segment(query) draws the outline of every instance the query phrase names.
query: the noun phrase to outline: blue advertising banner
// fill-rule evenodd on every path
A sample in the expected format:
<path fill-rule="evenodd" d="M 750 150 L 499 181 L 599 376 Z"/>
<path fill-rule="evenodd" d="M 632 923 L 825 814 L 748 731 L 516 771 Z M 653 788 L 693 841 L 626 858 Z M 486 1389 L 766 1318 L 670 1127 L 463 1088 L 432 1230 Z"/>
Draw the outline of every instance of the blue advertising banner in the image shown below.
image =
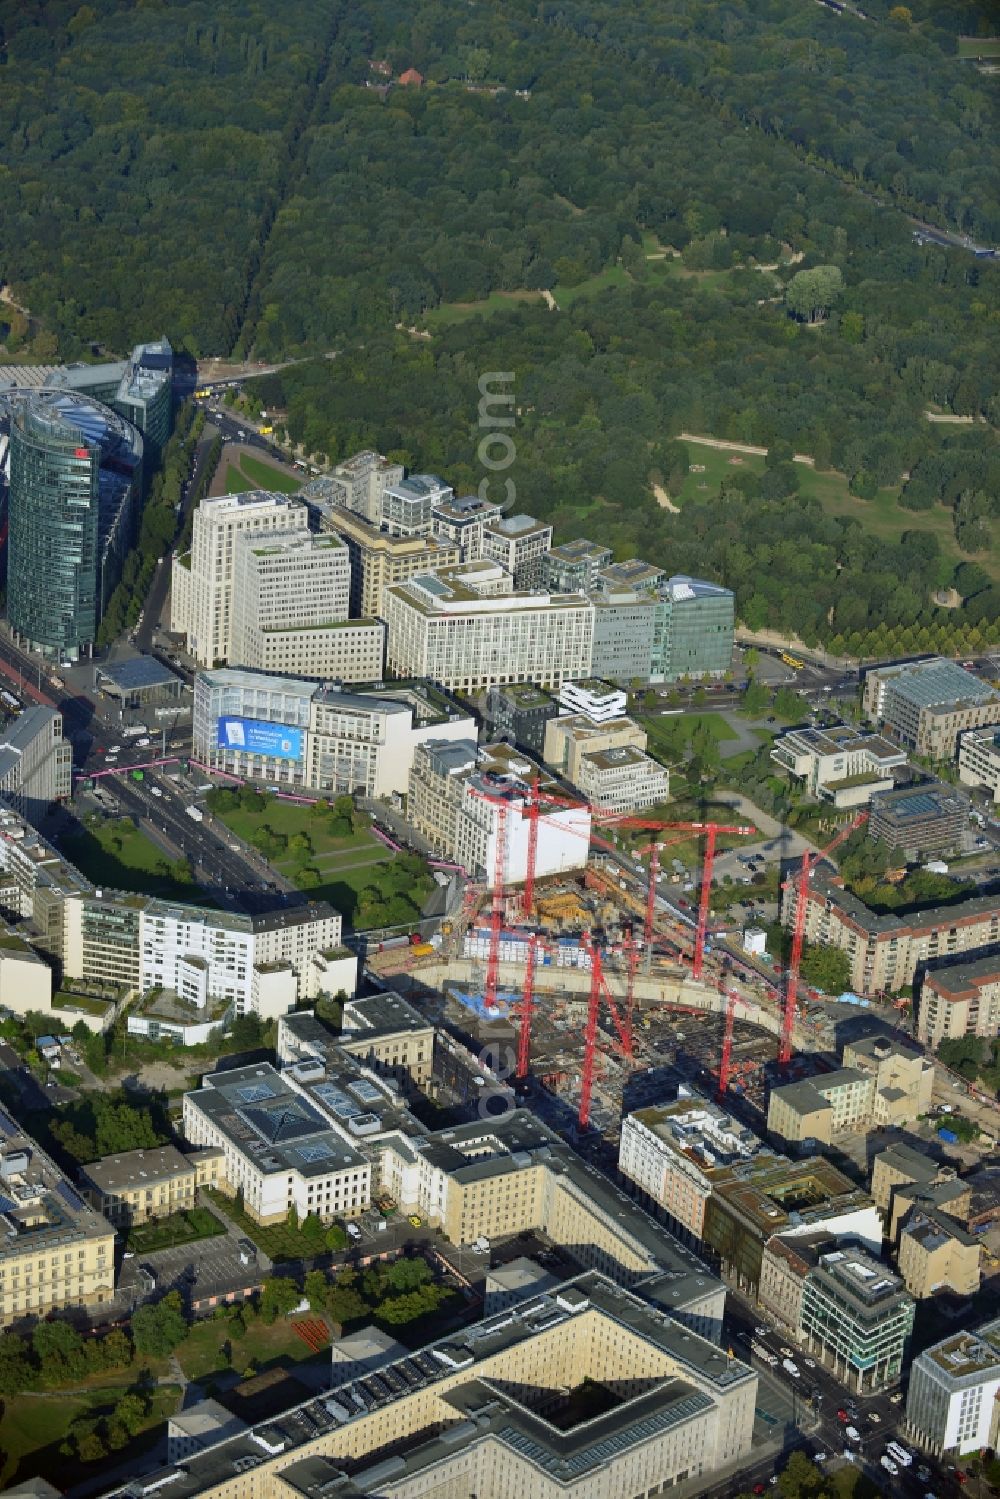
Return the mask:
<path fill-rule="evenodd" d="M 301 760 L 303 731 L 299 728 L 283 724 L 234 716 L 221 716 L 217 723 L 219 747 L 284 760 Z"/>

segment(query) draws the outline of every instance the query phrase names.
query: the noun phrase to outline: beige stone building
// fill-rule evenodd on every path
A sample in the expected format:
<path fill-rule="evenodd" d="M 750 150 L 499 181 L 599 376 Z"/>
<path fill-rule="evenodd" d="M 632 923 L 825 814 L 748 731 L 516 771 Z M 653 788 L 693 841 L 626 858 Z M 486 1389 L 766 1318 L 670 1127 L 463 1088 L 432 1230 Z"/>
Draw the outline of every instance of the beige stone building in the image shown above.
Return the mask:
<path fill-rule="evenodd" d="M 0 1219 L 0 1325 L 5 1326 L 28 1317 L 43 1319 L 55 1310 L 106 1303 L 113 1298 L 115 1285 L 114 1233 L 110 1224 L 75 1192 L 56 1165 L 6 1110 L 0 1106 L 0 1184 L 6 1203 Z"/>
<path fill-rule="evenodd" d="M 840 1070 L 773 1089 L 769 1093 L 767 1123 L 768 1131 L 790 1145 L 799 1145 L 810 1139 L 829 1145 L 839 1133 L 867 1128 L 872 1116 L 874 1083 L 871 1077 L 852 1067 L 846 1067 Z"/>
<path fill-rule="evenodd" d="M 796 1337 L 801 1332 L 803 1296 L 807 1274 L 819 1263 L 820 1255 L 836 1248 L 836 1238 L 821 1230 L 811 1234 L 794 1236 L 774 1235 L 763 1248 L 757 1298 L 760 1306 L 777 1320 L 786 1331 Z"/>
<path fill-rule="evenodd" d="M 735 1469 L 750 1454 L 758 1380 L 754 1371 L 678 1325 L 660 1305 L 622 1290 L 597 1274 L 585 1274 L 523 1304 L 516 1318 L 509 1311 L 398 1359 L 204 1452 L 192 1452 L 169 1486 L 176 1499 L 207 1495 L 223 1499 L 303 1499 L 323 1493 L 347 1499 L 376 1493 L 390 1499 L 479 1495 L 491 1499 L 602 1499 L 667 1492 L 686 1479 L 707 1485 L 713 1472 Z"/>
<path fill-rule="evenodd" d="M 461 551 L 458 545 L 424 536 L 393 536 L 349 510 L 335 505 L 321 512 L 320 523 L 323 530 L 338 535 L 347 546 L 351 564 L 351 615 L 366 619 L 383 618 L 385 590 L 415 577 L 457 565 L 461 559 Z"/>
<path fill-rule="evenodd" d="M 913 1208 L 901 1227 L 897 1255 L 898 1268 L 907 1290 L 917 1300 L 926 1299 L 947 1288 L 962 1296 L 973 1296 L 980 1288 L 982 1247 L 980 1241 L 945 1214 L 928 1209 Z"/>
<path fill-rule="evenodd" d="M 931 1108 L 934 1068 L 918 1049 L 901 1041 L 890 1041 L 880 1035 L 862 1039 L 844 1046 L 843 1061 L 845 1068 L 853 1068 L 873 1079 L 871 1124 L 875 1127 L 913 1123 Z"/>
<path fill-rule="evenodd" d="M 622 748 L 631 748 L 641 751 L 646 749 L 647 735 L 634 721 L 625 716 L 616 717 L 608 721 L 597 723 L 585 713 L 565 713 L 549 720 L 545 727 L 543 757 L 548 765 L 574 783 L 578 783 L 582 757 L 586 754 Z"/>
<path fill-rule="evenodd" d="M 804 936 L 808 942 L 835 946 L 847 953 L 851 968 L 851 987 L 860 994 L 894 991 L 913 983 L 919 966 L 1000 944 L 1000 899 L 995 894 L 977 895 L 953 905 L 927 909 L 906 916 L 892 912 L 876 916 L 860 899 L 844 888 L 842 880 L 827 869 L 817 868 L 808 887 Z M 792 927 L 799 885 L 785 887 L 781 909 L 782 924 Z"/>
<path fill-rule="evenodd" d="M 171 1145 L 107 1156 L 80 1169 L 79 1179 L 83 1194 L 94 1208 L 118 1228 L 127 1229 L 153 1218 L 162 1218 L 195 1206 L 197 1191 L 203 1186 L 218 1186 L 223 1170 L 223 1151 L 209 1148 L 186 1155 Z"/>
<path fill-rule="evenodd" d="M 342 1050 L 374 1067 L 378 1072 L 393 1076 L 425 1091 L 429 1084 L 433 1068 L 434 1042 L 434 1026 L 419 1012 L 396 993 L 382 993 L 362 998 L 354 998 L 343 1005 L 340 1042 Z"/>
<path fill-rule="evenodd" d="M 652 757 L 633 747 L 616 747 L 584 753 L 580 758 L 579 772 L 574 784 L 586 801 L 601 812 L 613 814 L 636 813 L 656 807 L 669 800 L 670 772 Z"/>
<path fill-rule="evenodd" d="M 964 963 L 930 968 L 923 974 L 916 1006 L 917 1034 L 920 1040 L 935 1048 L 945 1039 L 958 1038 L 970 1034 L 986 1038 L 995 1037 L 1000 1031 L 1000 956 L 995 952 Z"/>

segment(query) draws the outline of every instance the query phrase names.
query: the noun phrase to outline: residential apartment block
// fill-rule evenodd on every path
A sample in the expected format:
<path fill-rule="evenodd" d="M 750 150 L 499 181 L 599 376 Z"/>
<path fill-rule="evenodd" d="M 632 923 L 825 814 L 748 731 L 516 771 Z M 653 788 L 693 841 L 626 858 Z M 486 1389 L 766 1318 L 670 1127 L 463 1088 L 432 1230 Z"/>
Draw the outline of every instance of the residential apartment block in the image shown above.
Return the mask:
<path fill-rule="evenodd" d="M 964 833 L 968 825 L 967 802 L 939 783 L 888 791 L 879 791 L 871 797 L 868 837 L 881 841 L 895 858 L 914 863 L 931 856 L 956 853 L 962 849 Z"/>
<path fill-rule="evenodd" d="M 501 516 L 486 523 L 482 535 L 482 557 L 503 567 L 512 577 L 515 591 L 523 591 L 543 587 L 544 571 L 544 560 L 551 547 L 553 527 L 525 514 Z"/>
<path fill-rule="evenodd" d="M 57 710 L 41 705 L 29 705 L 0 732 L 0 792 L 6 805 L 30 821 L 35 822 L 46 813 L 52 803 L 67 799 L 71 792 L 73 746 L 63 737 L 63 718 Z"/>
<path fill-rule="evenodd" d="M 878 735 L 860 732 L 840 723 L 828 729 L 793 728 L 776 738 L 770 752 L 771 759 L 792 776 L 803 781 L 806 790 L 813 796 L 830 802 L 839 809 L 866 805 L 874 793 L 892 784 L 894 771 L 907 765 L 906 753 Z"/>
<path fill-rule="evenodd" d="M 217 1186 L 223 1158 L 221 1150 L 204 1150 L 185 1155 L 172 1144 L 111 1155 L 80 1168 L 78 1176 L 82 1192 L 92 1206 L 118 1229 L 126 1231 L 151 1219 L 166 1217 L 196 1206 L 196 1192 L 203 1186 Z"/>
<path fill-rule="evenodd" d="M 221 1150 L 223 1158 L 219 1186 L 233 1195 L 242 1190 L 244 1211 L 261 1224 L 283 1222 L 293 1206 L 301 1220 L 313 1213 L 324 1222 L 360 1216 L 371 1199 L 371 1163 L 334 1130 L 316 1108 L 296 1093 L 271 1065 L 257 1064 L 205 1076 L 202 1088 L 184 1095 L 182 1125 L 185 1138 L 193 1146 Z"/>
<path fill-rule="evenodd" d="M 437 507 L 454 499 L 454 491 L 438 477 L 430 474 L 415 474 L 386 485 L 382 491 L 380 525 L 392 536 L 407 538 L 430 537 L 433 532 L 433 511 Z"/>
<path fill-rule="evenodd" d="M 543 687 L 559 688 L 565 679 L 589 675 L 593 625 L 593 605 L 584 596 L 516 593 L 496 597 L 492 590 L 503 575 L 480 562 L 446 570 L 385 589 L 384 614 L 388 630 L 387 665 L 397 675 L 425 677 L 448 688 L 465 691 L 480 690 L 508 682 L 531 681 Z"/>
<path fill-rule="evenodd" d="M 1000 692 L 955 663 L 937 657 L 924 660 L 869 669 L 864 675 L 863 706 L 867 715 L 907 748 L 936 760 L 954 760 L 959 738 L 965 731 L 1000 721 Z"/>
<path fill-rule="evenodd" d="M 268 533 L 308 530 L 308 508 L 297 498 L 265 491 L 251 491 L 244 493 L 205 498 L 194 513 L 191 551 L 174 556 L 171 578 L 171 631 L 184 636 L 186 648 L 200 665 L 209 666 L 231 659 L 235 564 L 238 539 L 249 534 L 265 540 Z"/>
<path fill-rule="evenodd" d="M 906 914 L 894 912 L 876 916 L 858 897 L 846 890 L 840 877 L 818 867 L 806 891 L 805 939 L 810 942 L 827 943 L 845 951 L 851 963 L 851 988 L 861 994 L 894 991 L 912 983 L 921 965 L 1000 944 L 1000 899 L 995 895 L 978 895 L 953 904 Z M 799 887 L 784 890 L 780 916 L 785 927 L 791 927 Z"/>
<path fill-rule="evenodd" d="M 873 1084 L 871 1078 L 852 1068 L 845 1068 L 771 1089 L 768 1099 L 767 1128 L 789 1146 L 830 1144 L 838 1133 L 866 1129 L 871 1119 Z"/>
<path fill-rule="evenodd" d="M 920 1049 L 901 1039 L 890 1040 L 879 1034 L 858 1039 L 845 1044 L 842 1055 L 844 1067 L 856 1069 L 873 1080 L 871 1125 L 875 1128 L 912 1124 L 931 1108 L 934 1073 L 933 1064 L 925 1058 Z"/>
<path fill-rule="evenodd" d="M 900 1215 L 894 1205 L 899 1189 L 915 1187 L 922 1191 L 943 1183 L 954 1184 L 957 1180 L 954 1167 L 943 1167 L 931 1157 L 901 1142 L 897 1142 L 876 1154 L 872 1163 L 871 1193 L 887 1227 L 887 1238 L 894 1242 L 896 1237 L 894 1227 L 898 1225 Z M 964 1192 L 966 1209 L 968 1205 L 968 1192 L 958 1183 L 959 1190 Z M 961 1207 L 955 1204 L 954 1216 L 962 1217 Z"/>
<path fill-rule="evenodd" d="M 1000 803 L 1000 712 L 996 719 L 982 727 L 967 730 L 960 734 L 958 744 L 959 779 L 963 784 L 975 787 L 982 787 L 990 791 L 995 803 Z"/>
<path fill-rule="evenodd" d="M 957 1457 L 997 1445 L 1000 1424 L 1000 1318 L 973 1329 L 956 1331 L 918 1356 L 911 1365 L 906 1407 L 906 1424 L 911 1437 L 933 1455 Z"/>
<path fill-rule="evenodd" d="M 499 506 L 474 494 L 439 501 L 433 508 L 431 514 L 433 536 L 439 541 L 459 548 L 461 562 L 480 561 L 484 555 L 483 545 L 484 527 L 500 519 L 501 511 Z"/>
<path fill-rule="evenodd" d="M 970 1034 L 993 1039 L 1000 1031 L 1000 954 L 993 952 L 963 963 L 932 965 L 921 976 L 916 1006 L 917 1037 L 936 1049 L 942 1040 Z"/>
<path fill-rule="evenodd" d="M 42 1320 L 55 1311 L 104 1303 L 113 1299 L 115 1287 L 114 1232 L 110 1224 L 80 1197 L 51 1159 L 4 1108 L 0 1106 L 0 1180 L 4 1200 L 0 1241 L 0 1325 L 6 1326 L 30 1317 Z"/>
<path fill-rule="evenodd" d="M 900 1232 L 897 1254 L 898 1268 L 907 1291 L 917 1300 L 925 1300 L 943 1291 L 950 1291 L 960 1296 L 972 1296 L 980 1289 L 982 1242 L 946 1214 L 929 1209 L 915 1208 L 906 1218 Z"/>
<path fill-rule="evenodd" d="M 351 587 L 350 612 L 353 617 L 365 619 L 384 618 L 384 605 L 386 589 L 461 563 L 461 551 L 459 545 L 435 539 L 430 535 L 398 536 L 338 505 L 322 506 L 311 498 L 310 503 L 321 531 L 339 536 L 347 546 L 351 564 Z"/>

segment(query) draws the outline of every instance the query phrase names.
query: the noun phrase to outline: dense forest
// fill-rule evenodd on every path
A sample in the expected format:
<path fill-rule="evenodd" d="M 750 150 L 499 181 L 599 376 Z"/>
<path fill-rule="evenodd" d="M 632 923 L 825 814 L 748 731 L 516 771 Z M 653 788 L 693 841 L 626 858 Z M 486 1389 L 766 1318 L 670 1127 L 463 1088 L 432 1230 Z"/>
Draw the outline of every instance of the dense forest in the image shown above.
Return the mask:
<path fill-rule="evenodd" d="M 867 0 L 864 19 L 803 0 L 336 0 L 290 0 L 276 11 L 255 0 L 0 0 L 0 121 L 8 147 L 0 171 L 0 272 L 17 304 L 4 312 L 8 354 L 84 357 L 162 330 L 194 356 L 232 352 L 268 361 L 337 351 L 339 357 L 298 364 L 261 391 L 305 450 L 337 457 L 370 442 L 465 488 L 478 485 L 477 378 L 490 368 L 514 371 L 518 416 L 516 485 L 519 503 L 556 521 L 560 535 L 590 534 L 674 567 L 709 571 L 736 588 L 743 618 L 862 649 L 881 631 L 932 642 L 957 624 L 929 602 L 936 589 L 956 588 L 963 627 L 985 629 L 1000 614 L 997 563 L 1000 263 L 914 239 L 911 216 L 984 243 L 1000 242 L 1000 166 L 995 85 L 958 55 L 958 38 L 991 30 L 990 6 L 970 0 Z M 694 455 L 676 439 L 685 430 L 772 447 L 766 472 L 737 474 L 675 516 L 655 503 L 653 482 L 675 492 Z M 805 494 L 793 451 L 843 474 L 860 502 L 896 486 L 914 525 L 876 535 Z M 929 422 L 926 411 L 972 421 L 952 429 Z M 419 87 L 393 82 L 410 67 L 423 75 Z M 489 297 L 491 316 L 466 316 Z"/>

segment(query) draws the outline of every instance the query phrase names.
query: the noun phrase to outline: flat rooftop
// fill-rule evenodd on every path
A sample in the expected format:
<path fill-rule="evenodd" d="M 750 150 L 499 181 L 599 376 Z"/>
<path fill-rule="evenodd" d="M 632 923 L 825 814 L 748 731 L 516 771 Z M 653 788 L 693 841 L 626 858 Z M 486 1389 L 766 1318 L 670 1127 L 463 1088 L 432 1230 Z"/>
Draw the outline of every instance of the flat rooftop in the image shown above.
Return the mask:
<path fill-rule="evenodd" d="M 103 1193 L 110 1194 L 129 1189 L 146 1187 L 191 1172 L 194 1163 L 171 1144 L 161 1147 L 142 1149 L 104 1157 L 81 1168 L 79 1175 L 84 1185 L 89 1184 Z"/>
<path fill-rule="evenodd" d="M 1000 1318 L 986 1323 L 978 1329 L 957 1332 L 925 1351 L 922 1357 L 929 1360 L 947 1374 L 957 1379 L 973 1374 L 980 1375 L 985 1371 L 1000 1367 Z"/>
<path fill-rule="evenodd" d="M 959 704 L 982 704 L 995 700 L 1000 708 L 1000 695 L 994 688 L 952 661 L 941 659 L 932 659 L 927 661 L 911 663 L 895 668 L 881 669 L 879 673 L 888 687 L 918 709 L 935 709 L 950 711 Z"/>

